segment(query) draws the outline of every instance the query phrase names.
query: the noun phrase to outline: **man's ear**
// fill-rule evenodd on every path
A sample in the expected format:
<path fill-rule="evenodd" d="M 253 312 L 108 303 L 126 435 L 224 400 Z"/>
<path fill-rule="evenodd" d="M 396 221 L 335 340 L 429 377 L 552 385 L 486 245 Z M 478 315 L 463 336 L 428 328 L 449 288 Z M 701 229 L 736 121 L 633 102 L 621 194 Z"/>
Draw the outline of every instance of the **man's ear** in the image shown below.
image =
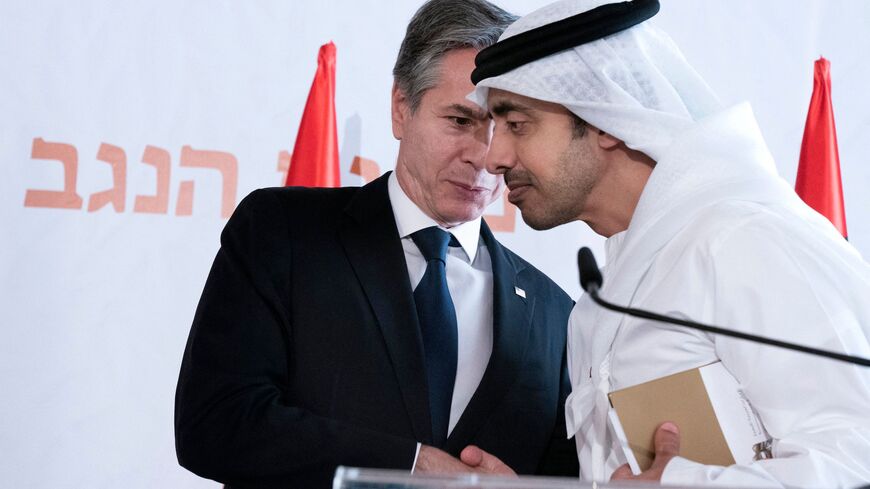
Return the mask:
<path fill-rule="evenodd" d="M 609 150 L 613 149 L 621 144 L 622 142 L 621 140 L 613 136 L 608 133 L 596 128 L 593 129 L 597 131 L 598 141 L 599 147 L 605 150 Z"/>
<path fill-rule="evenodd" d="M 393 136 L 398 140 L 402 140 L 404 131 L 404 127 L 410 117 L 410 107 L 408 99 L 394 81 L 392 88 L 391 95 L 391 108 L 392 128 Z"/>

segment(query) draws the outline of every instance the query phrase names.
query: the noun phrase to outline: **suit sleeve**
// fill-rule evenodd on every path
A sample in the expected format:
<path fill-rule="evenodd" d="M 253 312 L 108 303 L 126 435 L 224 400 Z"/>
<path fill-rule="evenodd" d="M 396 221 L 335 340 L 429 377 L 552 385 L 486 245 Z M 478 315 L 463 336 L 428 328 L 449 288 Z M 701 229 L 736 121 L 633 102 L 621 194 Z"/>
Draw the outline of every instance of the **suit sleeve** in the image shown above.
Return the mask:
<path fill-rule="evenodd" d="M 573 477 L 579 477 L 579 462 L 574 437 L 568 438 L 565 417 L 565 406 L 567 398 L 571 391 L 571 385 L 568 368 L 567 351 L 567 341 L 568 319 L 575 303 L 560 289 L 556 295 L 559 313 L 555 322 L 555 333 L 564 343 L 561 361 L 559 384 L 559 394 L 556 420 L 551 439 L 537 472 L 541 475 Z M 554 283 L 553 287 L 557 287 Z"/>
<path fill-rule="evenodd" d="M 553 434 L 538 473 L 542 475 L 572 477 L 577 477 L 579 473 L 579 465 L 574 437 L 568 438 L 565 419 L 565 403 L 571 389 L 567 366 L 566 355 L 563 355 L 560 382 L 560 394 L 556 422 Z"/>
<path fill-rule="evenodd" d="M 337 465 L 404 469 L 411 469 L 417 441 L 382 433 L 319 416 L 293 405 L 288 387 L 288 370 L 296 368 L 285 347 L 292 339 L 291 313 L 288 300 L 292 262 L 292 238 L 286 216 L 274 191 L 255 191 L 240 204 L 221 235 L 221 247 L 216 256 L 197 309 L 184 355 L 176 394 L 175 415 L 176 450 L 180 464 L 198 475 L 232 485 L 251 487 L 328 487 Z"/>

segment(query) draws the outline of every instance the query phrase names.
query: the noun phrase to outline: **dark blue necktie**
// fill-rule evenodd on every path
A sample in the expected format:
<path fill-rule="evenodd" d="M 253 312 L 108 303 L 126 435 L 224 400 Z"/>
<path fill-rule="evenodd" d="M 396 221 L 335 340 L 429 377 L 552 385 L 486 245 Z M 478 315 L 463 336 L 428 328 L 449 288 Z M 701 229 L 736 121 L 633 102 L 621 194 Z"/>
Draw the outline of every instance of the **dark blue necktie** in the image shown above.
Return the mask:
<path fill-rule="evenodd" d="M 411 237 L 420 250 L 427 263 L 425 274 L 414 291 L 414 298 L 421 328 L 428 384 L 433 437 L 433 446 L 443 447 L 447 438 L 451 405 L 457 366 L 458 337 L 456 313 L 448 288 L 445 269 L 447 248 L 451 240 L 450 234 L 436 227 L 429 227 L 412 234 Z"/>

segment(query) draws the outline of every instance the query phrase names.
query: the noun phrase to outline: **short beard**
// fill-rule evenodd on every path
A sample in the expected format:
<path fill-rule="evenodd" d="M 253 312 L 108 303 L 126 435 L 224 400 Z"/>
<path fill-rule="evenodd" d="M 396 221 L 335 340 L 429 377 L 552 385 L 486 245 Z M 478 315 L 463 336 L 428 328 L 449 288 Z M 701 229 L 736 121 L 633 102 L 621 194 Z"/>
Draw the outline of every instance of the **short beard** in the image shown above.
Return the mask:
<path fill-rule="evenodd" d="M 559 156 L 557 178 L 545 189 L 537 187 L 544 201 L 544 205 L 534 210 L 530 209 L 522 211 L 523 220 L 534 230 L 547 230 L 577 220 L 584 209 L 589 196 L 598 181 L 602 171 L 599 163 L 580 141 L 583 136 L 574 138 L 571 145 Z M 518 179 L 524 179 L 528 180 L 528 176 L 521 174 Z"/>

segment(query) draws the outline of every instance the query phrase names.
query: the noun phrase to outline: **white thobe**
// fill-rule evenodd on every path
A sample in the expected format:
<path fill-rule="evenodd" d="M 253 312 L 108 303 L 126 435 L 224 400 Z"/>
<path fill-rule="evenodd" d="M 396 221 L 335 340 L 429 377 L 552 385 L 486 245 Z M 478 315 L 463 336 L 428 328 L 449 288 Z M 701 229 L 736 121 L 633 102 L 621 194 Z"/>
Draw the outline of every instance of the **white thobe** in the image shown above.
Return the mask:
<path fill-rule="evenodd" d="M 770 173 L 772 164 L 748 107 L 740 107 L 720 113 L 685 135 L 670 157 L 659 161 L 643 193 L 628 230 L 609 239 L 602 297 L 617 303 L 830 350 L 870 357 L 870 268 L 825 219 L 799 203 L 791 190 Z M 606 481 L 623 460 L 607 428 L 608 392 L 720 360 L 740 383 L 773 440 L 773 459 L 728 467 L 708 466 L 677 457 L 668 464 L 662 478 L 662 484 L 699 485 L 822 487 L 855 487 L 870 480 L 870 369 L 772 347 L 603 311 L 586 296 L 579 299 L 570 319 L 568 358 L 573 391 L 565 406 L 569 437 L 576 433 L 582 478 Z M 693 161 L 699 155 L 706 155 L 707 161 Z"/>

